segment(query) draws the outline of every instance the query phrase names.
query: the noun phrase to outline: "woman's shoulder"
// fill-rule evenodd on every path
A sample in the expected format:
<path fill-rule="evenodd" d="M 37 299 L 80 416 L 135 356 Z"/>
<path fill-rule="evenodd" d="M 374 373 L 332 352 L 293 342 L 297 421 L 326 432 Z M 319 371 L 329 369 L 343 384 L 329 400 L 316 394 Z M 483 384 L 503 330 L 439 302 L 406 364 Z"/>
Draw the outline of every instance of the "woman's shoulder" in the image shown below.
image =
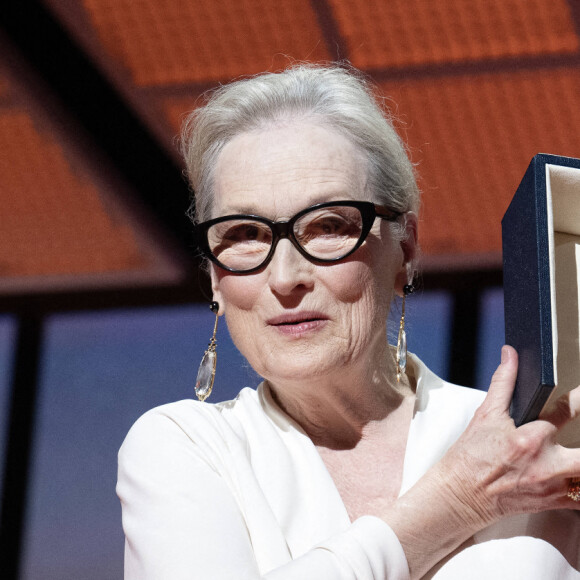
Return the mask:
<path fill-rule="evenodd" d="M 244 412 L 244 408 L 256 406 L 259 401 L 255 389 L 244 388 L 235 399 L 216 403 L 201 402 L 191 399 L 186 399 L 157 406 L 149 410 L 139 417 L 130 429 L 128 436 L 141 435 L 152 432 L 159 435 L 167 431 L 180 431 L 195 440 L 197 435 L 202 435 L 210 431 L 214 433 L 237 427 L 239 422 L 235 418 Z"/>
<path fill-rule="evenodd" d="M 198 420 L 199 417 L 214 418 L 223 417 L 227 420 L 230 415 L 234 415 L 243 407 L 255 405 L 258 401 L 258 395 L 256 390 L 245 386 L 234 399 L 212 403 L 210 402 L 202 402 L 192 399 L 185 399 L 160 405 L 149 410 L 142 415 L 138 420 L 145 418 L 151 415 L 156 416 L 164 416 L 180 422 L 187 422 L 191 420 Z"/>
<path fill-rule="evenodd" d="M 154 447 L 158 449 L 169 448 L 174 449 L 184 446 L 190 449 L 197 448 L 199 453 L 223 456 L 232 453 L 234 449 L 238 452 L 246 448 L 255 431 L 259 432 L 258 438 L 269 436 L 273 426 L 264 409 L 259 392 L 250 388 L 244 388 L 235 399 L 216 403 L 201 402 L 188 399 L 162 405 L 149 410 L 139 417 L 130 429 L 121 447 L 120 458 L 129 453 L 136 453 Z"/>
<path fill-rule="evenodd" d="M 235 487 L 232 481 L 243 479 L 250 473 L 263 471 L 269 473 L 272 461 L 281 462 L 286 453 L 286 442 L 288 438 L 301 437 L 297 432 L 287 433 L 291 428 L 274 414 L 265 403 L 261 386 L 256 390 L 248 388 L 242 390 L 234 400 L 212 404 L 188 399 L 156 407 L 145 413 L 133 424 L 119 451 L 119 489 L 122 494 L 128 480 L 154 478 L 165 482 L 173 476 L 178 479 L 185 473 L 187 477 L 199 477 L 199 473 L 215 473 Z"/>

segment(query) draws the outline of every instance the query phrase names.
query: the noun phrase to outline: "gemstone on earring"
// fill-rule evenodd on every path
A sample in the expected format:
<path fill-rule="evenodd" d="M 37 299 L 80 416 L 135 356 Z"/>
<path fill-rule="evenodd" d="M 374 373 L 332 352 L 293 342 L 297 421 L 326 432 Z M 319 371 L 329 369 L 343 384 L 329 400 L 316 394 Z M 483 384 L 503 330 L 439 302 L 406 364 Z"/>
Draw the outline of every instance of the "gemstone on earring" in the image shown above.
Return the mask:
<path fill-rule="evenodd" d="M 197 396 L 200 401 L 204 401 L 211 393 L 213 386 L 216 368 L 217 356 L 215 350 L 206 350 L 200 364 L 195 385 L 195 391 Z"/>
<path fill-rule="evenodd" d="M 396 354 L 397 372 L 397 380 L 400 381 L 401 375 L 405 373 L 406 369 L 407 361 L 407 344 L 406 333 L 404 329 L 400 329 L 397 344 Z"/>

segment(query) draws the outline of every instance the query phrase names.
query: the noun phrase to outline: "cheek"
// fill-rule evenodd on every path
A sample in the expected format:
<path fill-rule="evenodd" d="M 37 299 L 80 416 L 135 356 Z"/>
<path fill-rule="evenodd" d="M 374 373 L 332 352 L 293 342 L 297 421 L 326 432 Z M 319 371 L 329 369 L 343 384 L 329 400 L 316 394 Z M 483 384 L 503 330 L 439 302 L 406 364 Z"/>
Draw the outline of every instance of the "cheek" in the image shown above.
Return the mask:
<path fill-rule="evenodd" d="M 223 272 L 216 274 L 218 283 L 219 295 L 224 303 L 226 318 L 228 317 L 228 313 L 238 310 L 247 311 L 251 310 L 258 300 L 260 295 L 263 290 L 265 283 L 260 274 L 256 274 L 248 276 L 238 276 Z"/>
<path fill-rule="evenodd" d="M 340 303 L 357 303 L 363 299 L 373 285 L 370 269 L 365 263 L 357 261 L 352 261 L 341 264 L 334 265 L 324 269 L 324 274 L 321 278 L 330 295 Z"/>
<path fill-rule="evenodd" d="M 256 338 L 260 336 L 262 329 L 259 316 L 257 314 L 265 284 L 260 274 L 249 276 L 236 276 L 221 271 L 216 276 L 218 295 L 225 313 L 225 318 L 230 336 L 238 349 L 248 360 L 251 355 L 251 350 Z M 250 341 L 247 337 L 253 337 Z"/>
<path fill-rule="evenodd" d="M 368 244 L 359 249 L 356 254 L 356 259 L 353 258 L 333 267 L 337 268 L 333 275 L 327 277 L 327 284 L 334 296 L 341 302 L 357 303 L 359 308 L 366 309 L 369 315 L 376 316 L 388 310 L 393 296 L 395 273 L 389 260 L 385 260 L 381 255 L 386 253 L 382 247 L 376 248 L 372 245 Z"/>
<path fill-rule="evenodd" d="M 336 335 L 352 357 L 356 358 L 363 351 L 368 349 L 369 343 L 384 335 L 393 291 L 386 285 L 387 281 L 377 277 L 377 273 L 368 262 L 358 261 L 353 261 L 332 267 L 333 273 L 324 278 L 326 290 L 325 300 L 339 323 L 334 327 Z"/>

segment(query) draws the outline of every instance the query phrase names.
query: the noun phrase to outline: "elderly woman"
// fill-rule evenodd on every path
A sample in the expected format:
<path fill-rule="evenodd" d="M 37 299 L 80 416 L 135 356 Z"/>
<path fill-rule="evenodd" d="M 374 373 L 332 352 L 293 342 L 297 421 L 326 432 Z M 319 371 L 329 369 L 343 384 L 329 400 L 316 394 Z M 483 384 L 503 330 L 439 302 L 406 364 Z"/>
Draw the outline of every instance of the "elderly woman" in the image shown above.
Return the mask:
<path fill-rule="evenodd" d="M 505 346 L 487 395 L 439 380 L 416 356 L 406 357 L 403 331 L 397 350 L 387 343 L 386 324 L 393 301 L 411 291 L 417 247 L 418 189 L 404 147 L 364 81 L 356 73 L 339 68 L 297 66 L 278 74 L 267 74 L 221 87 L 188 121 L 183 145 L 190 181 L 196 196 L 196 229 L 201 250 L 208 259 L 216 315 L 224 314 L 234 343 L 263 380 L 256 390 L 244 388 L 234 401 L 216 404 L 183 401 L 153 409 L 134 425 L 120 451 L 119 492 L 126 536 L 126 578 L 133 580 L 240 579 L 402 579 L 407 578 L 566 579 L 579 577 L 580 531 L 575 477 L 580 476 L 580 450 L 565 449 L 555 442 L 559 429 L 580 410 L 579 388 L 539 420 L 516 429 L 507 412 L 517 371 L 517 352 Z M 202 399 L 211 387 L 214 343 L 210 344 L 197 385 Z"/>

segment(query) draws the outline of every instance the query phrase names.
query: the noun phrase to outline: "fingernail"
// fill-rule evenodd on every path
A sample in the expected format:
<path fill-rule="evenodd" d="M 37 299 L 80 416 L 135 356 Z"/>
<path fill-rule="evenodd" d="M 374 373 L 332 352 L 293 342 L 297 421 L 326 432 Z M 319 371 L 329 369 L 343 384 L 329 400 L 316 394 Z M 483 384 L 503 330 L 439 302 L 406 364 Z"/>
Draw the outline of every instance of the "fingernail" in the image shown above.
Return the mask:
<path fill-rule="evenodd" d="M 504 345 L 501 350 L 501 363 L 504 364 L 509 360 L 509 349 Z"/>

